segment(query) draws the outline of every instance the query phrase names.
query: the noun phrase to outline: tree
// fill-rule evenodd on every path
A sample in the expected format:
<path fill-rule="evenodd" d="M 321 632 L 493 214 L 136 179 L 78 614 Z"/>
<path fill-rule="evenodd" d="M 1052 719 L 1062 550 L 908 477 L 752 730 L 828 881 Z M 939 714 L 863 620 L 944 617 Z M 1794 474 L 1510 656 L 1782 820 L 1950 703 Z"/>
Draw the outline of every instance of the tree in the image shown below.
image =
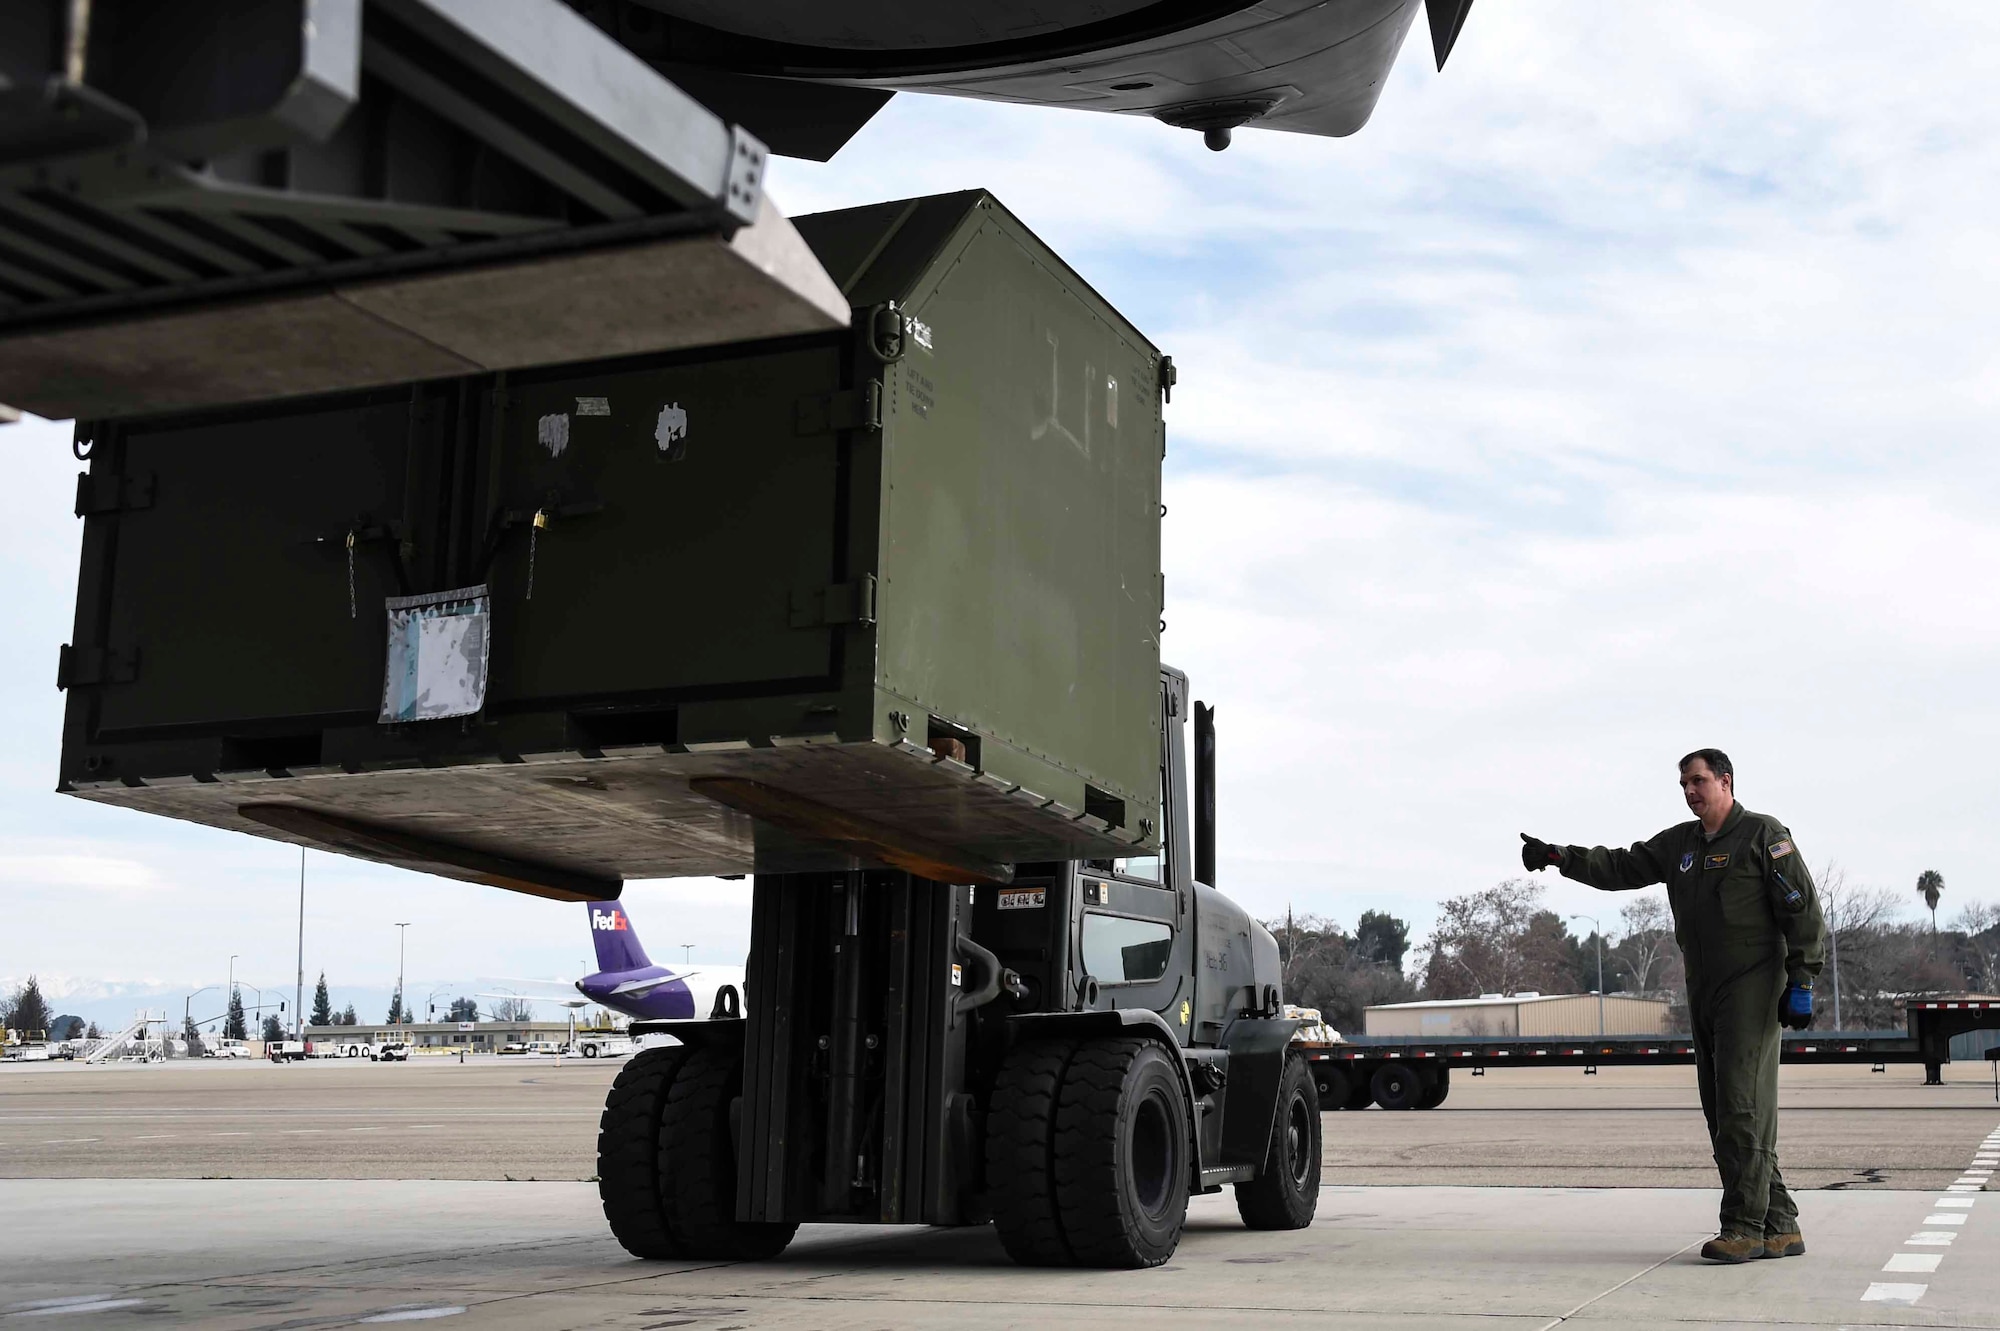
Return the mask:
<path fill-rule="evenodd" d="M 15 993 L 9 1003 L 5 1025 L 14 1031 L 40 1033 L 45 1039 L 51 1024 L 51 1015 L 41 992 L 36 975 L 30 975 Z"/>
<path fill-rule="evenodd" d="M 332 1012 L 329 993 L 324 972 L 320 972 L 317 982 L 309 1024 L 316 1026 L 327 1026 L 333 1024 Z"/>
<path fill-rule="evenodd" d="M 358 1025 L 358 1015 L 354 1006 L 351 1002 L 343 1010 L 336 1020 L 336 1024 L 351 1026 Z"/>
<path fill-rule="evenodd" d="M 1441 905 L 1439 917 L 1426 944 L 1423 987 L 1426 998 L 1472 998 L 1487 993 L 1507 994 L 1529 986 L 1524 979 L 1530 964 L 1523 951 L 1531 920 L 1540 907 L 1541 889 L 1529 879 L 1509 879 L 1485 890 L 1451 898 Z"/>
<path fill-rule="evenodd" d="M 1416 997 L 1415 985 L 1396 966 L 1365 956 L 1358 937 L 1350 937 L 1331 919 L 1308 915 L 1266 924 L 1278 939 L 1284 968 L 1283 987 L 1288 1002 L 1318 1009 L 1328 1024 L 1347 1031 L 1359 1030 L 1364 1024 L 1363 1012 L 1367 1006 L 1407 1001 Z M 1395 927 L 1380 931 L 1393 936 L 1398 929 L 1406 936 L 1407 926 L 1389 916 L 1376 916 Z"/>
<path fill-rule="evenodd" d="M 267 1043 L 281 1042 L 285 1037 L 284 1024 L 279 1016 L 275 1014 L 269 1014 L 262 1019 L 261 1038 Z"/>
<path fill-rule="evenodd" d="M 54 1041 L 64 1041 L 77 1039 L 81 1034 L 85 1022 L 81 1017 L 70 1014 L 61 1014 L 52 1018 L 49 1038 Z"/>
<path fill-rule="evenodd" d="M 404 1023 L 408 1018 L 404 1008 L 402 991 L 399 989 L 394 992 L 385 1023 L 392 1025 Z"/>
<path fill-rule="evenodd" d="M 88 1024 L 83 1037 L 87 1039 L 97 1040 L 105 1038 L 98 1024 L 93 1021 Z"/>
<path fill-rule="evenodd" d="M 184 1015 L 184 1022 L 180 1038 L 185 1042 L 189 1057 L 201 1057 L 206 1050 L 198 1028 L 190 1015 Z"/>
<path fill-rule="evenodd" d="M 447 1019 L 456 1022 L 476 1022 L 478 1018 L 478 1010 L 476 1000 L 469 998 L 458 998 L 451 1001 Z"/>
<path fill-rule="evenodd" d="M 1936 912 L 1945 884 L 1942 874 L 1933 869 L 1926 869 L 1918 876 L 1916 891 L 1925 901 L 1931 913 L 1934 934 L 1936 931 Z"/>
<path fill-rule="evenodd" d="M 533 1019 L 533 1007 L 527 1000 L 519 998 L 502 999 L 493 1009 L 491 1020 L 498 1022 L 525 1022 Z"/>
<path fill-rule="evenodd" d="M 1357 922 L 1354 934 L 1354 946 L 1363 960 L 1393 967 L 1400 973 L 1409 946 L 1407 922 L 1383 912 L 1369 910 L 1363 912 Z"/>
<path fill-rule="evenodd" d="M 242 1040 L 249 1038 L 245 1011 L 239 987 L 232 985 L 228 1001 L 224 1027 L 224 1036 L 229 1039 Z"/>
<path fill-rule="evenodd" d="M 1967 978 L 1969 989 L 1984 994 L 2000 993 L 2000 907 L 1982 902 L 1965 906 L 1954 923 L 1954 931 L 1965 936 L 1960 949 L 1960 967 Z"/>
<path fill-rule="evenodd" d="M 1665 902 L 1655 895 L 1636 897 L 1621 909 L 1623 936 L 1609 952 L 1609 959 L 1621 969 L 1633 993 L 1646 994 L 1654 989 L 1670 952 L 1678 952 L 1673 938 L 1670 912 Z"/>

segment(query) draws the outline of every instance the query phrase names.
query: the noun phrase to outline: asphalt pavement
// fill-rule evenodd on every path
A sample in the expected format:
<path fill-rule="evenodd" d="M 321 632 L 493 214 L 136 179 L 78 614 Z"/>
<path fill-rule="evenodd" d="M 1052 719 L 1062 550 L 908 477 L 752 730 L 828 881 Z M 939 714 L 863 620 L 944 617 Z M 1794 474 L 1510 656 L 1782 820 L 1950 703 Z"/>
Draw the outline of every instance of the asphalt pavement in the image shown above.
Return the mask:
<path fill-rule="evenodd" d="M 1031 1271 L 1008 1263 L 989 1231 L 809 1226 L 781 1260 L 759 1264 L 656 1264 L 631 1261 L 605 1233 L 593 1189 L 587 1180 L 596 1107 L 616 1065 L 488 1060 L 449 1064 L 0 1068 L 0 1322 L 283 1329 L 435 1320 L 480 1327 L 898 1328 L 1316 1326 L 1448 1327 L 1949 1326 L 2000 1328 L 2000 1199 L 1984 1191 L 2000 1162 L 2000 1110 L 1981 1068 L 1947 1068 L 1948 1085 L 1925 1089 L 1917 1069 L 1787 1069 L 1781 1153 L 1801 1199 L 1807 1255 L 1728 1268 L 1699 1263 L 1694 1249 L 1713 1229 L 1716 1199 L 1689 1075 L 1682 1069 L 1516 1070 L 1458 1081 L 1437 1111 L 1327 1113 L 1327 1179 L 1316 1224 L 1293 1234 L 1243 1230 L 1227 1195 L 1197 1199 L 1180 1253 L 1162 1269 L 1140 1272 Z"/>

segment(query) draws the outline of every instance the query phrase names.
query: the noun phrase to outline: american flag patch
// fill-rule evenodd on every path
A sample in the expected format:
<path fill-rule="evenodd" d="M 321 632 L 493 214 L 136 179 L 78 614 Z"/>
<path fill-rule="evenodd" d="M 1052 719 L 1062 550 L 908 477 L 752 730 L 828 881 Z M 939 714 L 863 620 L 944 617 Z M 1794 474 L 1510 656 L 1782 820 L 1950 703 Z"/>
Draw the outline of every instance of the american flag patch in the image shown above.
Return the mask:
<path fill-rule="evenodd" d="M 1769 848 L 1770 858 L 1777 859 L 1793 853 L 1794 847 L 1790 839 L 1784 839 L 1771 844 Z"/>

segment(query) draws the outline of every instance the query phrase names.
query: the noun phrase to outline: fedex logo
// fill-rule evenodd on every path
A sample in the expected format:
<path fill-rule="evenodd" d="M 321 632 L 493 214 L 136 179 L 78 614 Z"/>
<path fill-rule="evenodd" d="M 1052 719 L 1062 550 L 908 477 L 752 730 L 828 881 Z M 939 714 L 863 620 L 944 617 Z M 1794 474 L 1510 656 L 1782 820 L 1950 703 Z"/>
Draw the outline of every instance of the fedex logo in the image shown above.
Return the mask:
<path fill-rule="evenodd" d="M 591 910 L 592 929 L 600 931 L 625 931 L 629 928 L 626 918 L 618 909 L 607 911 Z"/>

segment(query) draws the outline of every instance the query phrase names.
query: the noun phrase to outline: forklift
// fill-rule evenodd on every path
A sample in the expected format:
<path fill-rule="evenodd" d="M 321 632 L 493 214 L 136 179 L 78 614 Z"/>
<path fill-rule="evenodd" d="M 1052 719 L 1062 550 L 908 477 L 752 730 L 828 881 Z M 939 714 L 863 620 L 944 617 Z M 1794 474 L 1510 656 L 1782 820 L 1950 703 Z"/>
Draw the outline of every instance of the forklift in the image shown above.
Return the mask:
<path fill-rule="evenodd" d="M 618 1241 L 638 1258 L 754 1260 L 778 1256 L 803 1222 L 994 1226 L 1008 1254 L 1026 1265 L 1128 1268 L 1158 1266 L 1176 1252 L 1191 1195 L 1233 1187 L 1240 1216 L 1253 1229 L 1301 1229 L 1313 1220 L 1322 1168 L 1319 1095 L 1282 1004 L 1280 954 L 1271 933 L 1215 887 L 1214 708 L 1194 703 L 1193 788 L 1185 781 L 1189 684 L 1178 670 L 1161 670 L 1163 835 L 1158 856 L 1022 864 L 1005 886 L 942 883 L 890 868 L 756 875 L 746 994 L 723 990 L 707 1020 L 634 1023 L 634 1036 L 671 1035 L 677 1044 L 646 1049 L 627 1064 L 609 1092 L 598 1139 L 598 1184 L 606 1217 Z"/>

